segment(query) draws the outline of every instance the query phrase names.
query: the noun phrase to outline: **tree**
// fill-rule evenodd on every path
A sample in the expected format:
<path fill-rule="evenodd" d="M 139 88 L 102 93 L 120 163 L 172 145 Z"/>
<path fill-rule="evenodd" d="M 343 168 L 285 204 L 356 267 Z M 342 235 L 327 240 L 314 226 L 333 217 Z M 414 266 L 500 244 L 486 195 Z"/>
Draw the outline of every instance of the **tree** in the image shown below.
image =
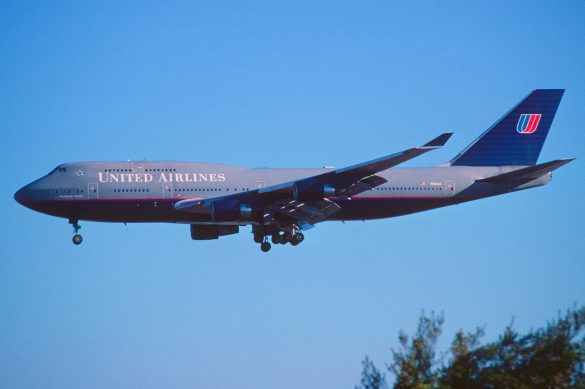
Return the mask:
<path fill-rule="evenodd" d="M 520 335 L 510 324 L 496 341 L 481 346 L 480 340 L 484 335 L 484 328 L 478 328 L 473 332 L 458 331 L 455 335 L 448 353 L 448 362 L 445 366 L 436 359 L 436 342 L 441 333 L 443 315 L 436 316 L 432 312 L 429 318 L 423 313 L 420 317 L 416 333 L 411 340 L 403 333 L 399 333 L 400 351 L 392 351 L 392 360 L 387 369 L 395 376 L 394 389 L 453 388 L 585 388 L 585 307 L 570 310 L 564 315 L 549 323 L 543 328 L 529 331 L 527 335 Z M 384 375 L 376 368 L 371 360 L 367 356 L 363 363 L 362 380 L 362 388 L 383 388 L 386 384 Z M 365 386 L 371 382 L 377 385 Z"/>
<path fill-rule="evenodd" d="M 362 377 L 360 385 L 355 387 L 357 389 L 383 389 L 387 388 L 385 380 L 384 374 L 379 371 L 374 365 L 372 361 L 366 356 L 366 357 L 362 363 L 363 370 L 362 371 Z"/>
<path fill-rule="evenodd" d="M 437 373 L 432 369 L 435 362 L 435 348 L 436 342 L 441 333 L 441 327 L 444 320 L 442 315 L 436 317 L 433 311 L 430 317 L 426 317 L 423 312 L 419 320 L 416 333 L 409 343 L 409 338 L 404 332 L 400 332 L 399 339 L 401 349 L 397 351 L 392 350 L 393 361 L 388 368 L 396 377 L 395 389 L 421 389 L 434 387 L 438 378 Z"/>

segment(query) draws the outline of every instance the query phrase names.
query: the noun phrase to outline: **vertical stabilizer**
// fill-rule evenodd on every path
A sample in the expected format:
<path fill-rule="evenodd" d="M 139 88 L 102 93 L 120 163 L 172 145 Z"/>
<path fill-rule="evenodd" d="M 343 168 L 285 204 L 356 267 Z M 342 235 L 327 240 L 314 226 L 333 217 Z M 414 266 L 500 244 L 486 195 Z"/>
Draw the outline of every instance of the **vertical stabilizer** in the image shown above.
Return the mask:
<path fill-rule="evenodd" d="M 564 92 L 564 89 L 540 89 L 532 92 L 517 105 L 501 118 L 449 163 L 454 166 L 491 166 L 514 165 L 535 165 Z"/>

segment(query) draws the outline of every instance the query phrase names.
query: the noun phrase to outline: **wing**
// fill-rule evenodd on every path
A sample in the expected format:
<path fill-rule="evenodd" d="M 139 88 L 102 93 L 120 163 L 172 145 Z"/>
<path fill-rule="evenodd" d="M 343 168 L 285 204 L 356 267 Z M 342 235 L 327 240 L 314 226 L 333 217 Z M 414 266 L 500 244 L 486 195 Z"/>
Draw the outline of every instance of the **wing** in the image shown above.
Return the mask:
<path fill-rule="evenodd" d="M 453 133 L 444 133 L 422 146 L 405 150 L 398 153 L 348 167 L 334 170 L 318 175 L 276 185 L 221 197 L 206 199 L 188 199 L 177 202 L 174 206 L 176 211 L 210 215 L 211 222 L 220 222 L 225 219 L 254 213 L 259 221 L 266 224 L 272 223 L 274 219 L 280 217 L 300 225 L 304 223 L 314 224 L 328 218 L 341 208 L 330 198 L 343 198 L 347 199 L 358 194 L 372 189 L 387 182 L 384 178 L 375 174 L 432 150 L 442 147 Z"/>

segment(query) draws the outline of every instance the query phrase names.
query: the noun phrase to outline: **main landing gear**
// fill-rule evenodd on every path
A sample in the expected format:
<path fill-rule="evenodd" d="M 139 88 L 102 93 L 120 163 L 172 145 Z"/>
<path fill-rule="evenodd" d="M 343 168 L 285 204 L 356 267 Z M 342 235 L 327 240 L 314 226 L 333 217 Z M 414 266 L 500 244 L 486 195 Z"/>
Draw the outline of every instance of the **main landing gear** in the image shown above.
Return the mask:
<path fill-rule="evenodd" d="M 272 236 L 270 239 L 273 245 L 282 244 L 290 243 L 293 247 L 297 245 L 304 241 L 304 235 L 299 228 L 294 227 L 290 230 L 283 231 L 281 230 L 275 230 L 272 234 L 268 234 L 264 231 L 254 230 L 254 241 L 260 245 L 262 252 L 269 252 L 272 246 L 268 239 L 268 235 Z"/>
<path fill-rule="evenodd" d="M 78 220 L 70 220 L 69 223 L 73 225 L 74 235 L 72 239 L 72 241 L 75 245 L 79 245 L 82 243 L 83 239 L 82 235 L 78 234 L 79 229 L 81 229 L 81 227 L 78 223 Z"/>

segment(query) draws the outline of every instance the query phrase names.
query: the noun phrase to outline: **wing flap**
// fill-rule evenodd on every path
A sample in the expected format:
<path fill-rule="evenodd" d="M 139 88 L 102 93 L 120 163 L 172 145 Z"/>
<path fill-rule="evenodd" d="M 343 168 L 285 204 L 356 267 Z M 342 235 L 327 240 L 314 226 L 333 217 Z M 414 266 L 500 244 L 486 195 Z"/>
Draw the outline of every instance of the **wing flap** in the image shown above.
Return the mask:
<path fill-rule="evenodd" d="M 341 209 L 339 205 L 328 199 L 325 199 L 321 201 L 306 203 L 300 203 L 296 201 L 292 201 L 279 204 L 271 204 L 269 207 L 272 211 L 299 221 L 306 222 L 310 224 L 314 224 L 327 218 Z"/>
<path fill-rule="evenodd" d="M 365 178 L 356 182 L 345 188 L 338 191 L 337 196 L 343 198 L 348 198 L 356 195 L 363 192 L 374 189 L 374 188 L 387 182 L 385 178 L 378 176 L 374 175 Z"/>

